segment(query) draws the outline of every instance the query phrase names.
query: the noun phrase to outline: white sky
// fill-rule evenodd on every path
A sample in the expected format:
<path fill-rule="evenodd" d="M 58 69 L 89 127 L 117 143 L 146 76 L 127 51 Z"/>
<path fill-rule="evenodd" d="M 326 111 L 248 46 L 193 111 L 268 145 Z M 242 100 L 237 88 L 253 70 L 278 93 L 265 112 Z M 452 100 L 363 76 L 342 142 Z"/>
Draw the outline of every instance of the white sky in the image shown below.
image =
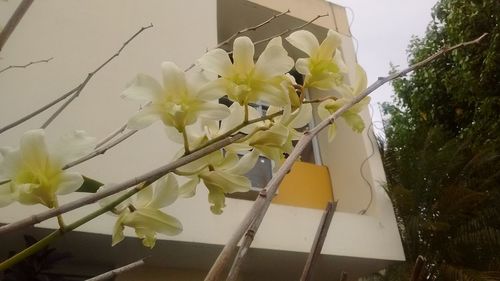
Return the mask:
<path fill-rule="evenodd" d="M 431 9 L 438 0 L 328 0 L 332 2 L 350 8 L 347 12 L 351 22 L 351 31 L 358 43 L 358 60 L 362 67 L 366 70 L 369 84 L 373 82 L 380 76 L 386 76 L 390 69 L 389 64 L 390 62 L 401 67 L 407 67 L 406 50 L 412 35 L 423 36 L 427 26 L 431 19 Z M 391 100 L 392 88 L 388 83 L 372 94 L 372 106 L 375 132 L 381 128 L 381 118 L 377 104 Z"/>

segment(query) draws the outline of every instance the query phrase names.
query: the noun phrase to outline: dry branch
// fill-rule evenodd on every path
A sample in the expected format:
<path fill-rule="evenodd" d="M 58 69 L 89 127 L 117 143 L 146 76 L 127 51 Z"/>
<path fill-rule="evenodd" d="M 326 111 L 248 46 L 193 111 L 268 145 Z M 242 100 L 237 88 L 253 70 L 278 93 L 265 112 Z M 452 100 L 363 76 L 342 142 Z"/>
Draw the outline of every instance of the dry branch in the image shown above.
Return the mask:
<path fill-rule="evenodd" d="M 117 268 L 102 274 L 86 280 L 87 281 L 98 281 L 109 280 L 125 272 L 132 270 L 145 264 L 144 259 L 141 259 L 141 260 L 134 262 L 119 268 Z"/>
<path fill-rule="evenodd" d="M 312 247 L 305 265 L 300 281 L 312 281 L 313 268 L 317 261 L 321 253 L 322 248 L 325 240 L 335 211 L 337 206 L 337 202 L 333 203 L 329 201 L 324 211 L 317 230 Z"/>
<path fill-rule="evenodd" d="M 11 65 L 6 67 L 1 70 L 0 69 L 0 73 L 2 73 L 10 69 L 19 68 L 26 68 L 32 65 L 42 63 L 47 63 L 53 59 L 53 57 L 52 57 L 48 59 L 39 60 L 35 61 L 32 61 L 23 65 Z"/>
<path fill-rule="evenodd" d="M 23 0 L 19 5 L 13 14 L 0 34 L 0 52 L 3 48 L 3 47 L 12 33 L 15 29 L 26 12 L 29 8 L 33 2 L 33 0 Z"/>
<path fill-rule="evenodd" d="M 78 96 L 86 85 L 94 75 L 106 65 L 119 55 L 122 50 L 136 37 L 145 30 L 154 26 L 151 23 L 149 26 L 143 27 L 124 43 L 120 49 L 112 56 L 92 72 L 88 74 L 84 81 L 73 89 L 45 105 L 21 118 L 1 128 L 0 129 L 0 134 L 10 129 L 19 125 L 50 108 L 65 99 L 71 96 L 71 100 L 72 100 Z M 53 120 L 71 101 L 69 101 L 62 105 L 41 127 L 44 128 L 50 124 Z"/>
<path fill-rule="evenodd" d="M 18 221 L 0 227 L 0 234 L 8 233 L 32 225 L 36 224 L 48 219 L 86 205 L 94 203 L 106 197 L 147 181 L 152 182 L 158 179 L 164 175 L 184 165 L 222 148 L 244 137 L 245 135 L 241 133 L 227 137 L 219 141 L 183 157 L 136 177 L 129 179 L 118 184 L 111 185 L 105 189 L 75 201 L 67 203 L 56 208 L 39 213 Z"/>
<path fill-rule="evenodd" d="M 443 55 L 455 49 L 480 42 L 487 34 L 485 33 L 477 39 L 455 45 L 451 47 L 445 47 L 436 53 L 425 59 L 405 69 L 385 77 L 381 77 L 361 93 L 336 111 L 336 112 L 313 128 L 302 136 L 292 152 L 262 192 L 260 196 L 254 201 L 254 204 L 222 250 L 205 279 L 205 281 L 217 281 L 221 279 L 220 277 L 225 268 L 229 264 L 237 249 L 237 244 L 248 230 L 256 231 L 250 227 L 256 222 L 260 223 L 267 210 L 283 179 L 294 163 L 299 157 L 302 152 L 317 134 L 329 125 L 332 124 L 354 105 L 384 84 L 400 77 L 404 76 L 408 73 L 426 65 Z"/>
<path fill-rule="evenodd" d="M 135 38 L 145 30 L 153 27 L 153 25 L 151 24 L 145 27 L 141 27 L 140 30 L 133 34 L 128 40 L 124 42 L 119 50 L 98 67 L 92 72 L 88 74 L 85 80 L 78 87 L 77 85 L 77 90 L 73 93 L 69 99 L 64 102 L 44 123 L 40 128 L 45 128 L 70 104 L 73 100 L 77 98 L 90 80 L 93 76 L 110 62 L 115 58 L 119 56 L 123 49 Z"/>

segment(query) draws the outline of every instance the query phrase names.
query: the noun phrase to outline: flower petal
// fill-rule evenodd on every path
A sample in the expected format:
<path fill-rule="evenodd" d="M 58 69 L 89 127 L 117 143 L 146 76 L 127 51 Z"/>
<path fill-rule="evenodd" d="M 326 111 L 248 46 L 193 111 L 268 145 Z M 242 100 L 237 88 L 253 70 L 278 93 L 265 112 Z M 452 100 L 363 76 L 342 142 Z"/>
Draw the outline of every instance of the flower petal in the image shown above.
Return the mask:
<path fill-rule="evenodd" d="M 208 198 L 209 203 L 211 203 L 210 209 L 213 213 L 218 215 L 222 213 L 222 209 L 226 206 L 225 203 L 225 197 L 224 193 L 221 189 L 214 187 L 207 187 L 209 191 Z"/>
<path fill-rule="evenodd" d="M 245 154 L 238 162 L 235 166 L 226 170 L 227 173 L 239 175 L 244 175 L 250 171 L 255 165 L 259 157 L 259 153 L 255 150 L 252 150 L 252 152 Z"/>
<path fill-rule="evenodd" d="M 311 32 L 304 30 L 300 30 L 293 33 L 285 39 L 295 47 L 299 49 L 310 56 L 319 48 L 319 43 L 317 39 Z"/>
<path fill-rule="evenodd" d="M 154 196 L 152 202 L 147 206 L 150 208 L 155 208 L 159 209 L 170 205 L 177 200 L 179 193 L 179 188 L 178 183 L 174 175 L 168 174 L 167 175 L 158 180 L 155 184 L 154 191 Z"/>
<path fill-rule="evenodd" d="M 56 194 L 61 195 L 63 195 L 68 194 L 77 190 L 83 184 L 84 180 L 82 176 L 80 174 L 71 172 L 62 172 L 59 177 L 59 184 L 57 187 Z"/>
<path fill-rule="evenodd" d="M 334 123 L 330 125 L 329 124 L 328 131 L 328 140 L 331 142 L 336 136 L 337 131 L 336 128 L 336 124 Z"/>
<path fill-rule="evenodd" d="M 312 118 L 312 106 L 309 102 L 309 104 L 304 104 L 298 109 L 298 112 L 295 112 L 291 115 L 295 116 L 293 120 L 290 122 L 289 126 L 293 128 L 301 128 L 305 126 L 311 122 Z"/>
<path fill-rule="evenodd" d="M 148 105 L 142 109 L 129 119 L 126 127 L 132 130 L 139 130 L 145 128 L 149 126 L 156 121 L 161 118 L 161 109 L 154 105 Z"/>
<path fill-rule="evenodd" d="M 215 170 L 215 171 L 204 172 L 200 174 L 200 178 L 202 178 L 206 186 L 212 188 L 219 189 L 225 193 L 241 192 L 245 192 L 249 190 L 251 185 L 250 180 L 244 176 L 232 174 L 224 171 L 219 171 Z"/>
<path fill-rule="evenodd" d="M 153 197 L 153 184 L 151 184 L 146 187 L 140 190 L 136 195 L 136 199 L 134 202 L 134 206 L 138 208 L 142 208 L 148 206 L 148 204 L 152 201 Z"/>
<path fill-rule="evenodd" d="M 201 87 L 197 93 L 197 97 L 203 100 L 210 100 L 217 99 L 225 95 L 226 95 L 226 87 L 228 82 L 224 79 L 216 79 L 218 80 L 211 81 L 205 84 Z"/>
<path fill-rule="evenodd" d="M 158 82 L 152 77 L 148 75 L 143 74 L 139 74 L 128 86 L 121 94 L 121 97 L 125 98 L 138 100 L 143 101 L 152 101 L 158 99 L 162 92 L 162 89 Z"/>
<path fill-rule="evenodd" d="M 354 131 L 358 133 L 360 133 L 364 130 L 365 126 L 363 119 L 356 113 L 354 113 L 347 111 L 342 116 L 346 122 L 352 129 Z"/>
<path fill-rule="evenodd" d="M 208 102 L 204 103 L 199 106 L 199 116 L 205 118 L 215 120 L 220 120 L 225 118 L 230 115 L 230 112 L 227 106 L 220 104 Z"/>
<path fill-rule="evenodd" d="M 244 37 L 239 37 L 234 40 L 233 47 L 233 54 L 234 64 L 235 68 L 239 71 L 243 73 L 248 73 L 253 69 L 254 65 L 254 45 L 250 39 L 250 38 L 243 36 Z"/>
<path fill-rule="evenodd" d="M 43 173 L 44 169 L 49 165 L 49 157 L 45 141 L 45 131 L 41 129 L 37 129 L 25 132 L 21 138 L 20 143 L 20 151 L 23 163 L 30 170 L 39 172 Z"/>
<path fill-rule="evenodd" d="M 310 59 L 302 58 L 298 58 L 295 65 L 296 70 L 301 74 L 305 75 L 309 75 L 310 73 L 309 65 L 310 63 Z"/>
<path fill-rule="evenodd" d="M 258 93 L 257 94 L 258 98 L 263 102 L 270 105 L 279 106 L 283 106 L 289 103 L 288 93 L 280 86 L 269 84 L 265 84 L 261 85 L 261 86 Z"/>
<path fill-rule="evenodd" d="M 125 214 L 124 212 L 122 215 L 121 214 L 115 223 L 113 230 L 112 239 L 112 246 L 114 246 L 123 240 L 124 238 L 123 229 L 124 231 L 123 221 L 128 212 L 128 209 Z"/>
<path fill-rule="evenodd" d="M 162 67 L 163 81 L 164 91 L 170 95 L 180 95 L 186 92 L 187 86 L 186 79 L 184 71 L 180 70 L 177 65 L 171 62 L 163 62 L 161 66 Z"/>
<path fill-rule="evenodd" d="M 354 95 L 358 95 L 364 90 L 367 88 L 367 78 L 366 73 L 362 67 L 358 64 L 356 64 L 356 83 L 354 87 Z"/>
<path fill-rule="evenodd" d="M 341 39 L 340 35 L 336 32 L 332 30 L 329 30 L 327 36 L 324 40 L 319 47 L 317 55 L 318 55 L 318 58 L 323 59 L 330 59 L 333 57 L 335 50 L 339 47 L 341 43 Z"/>
<path fill-rule="evenodd" d="M 179 187 L 179 196 L 185 198 L 189 198 L 194 196 L 196 192 L 196 188 L 199 182 L 199 178 L 198 177 L 194 177 Z"/>
<path fill-rule="evenodd" d="M 258 59 L 255 66 L 255 72 L 264 77 L 268 78 L 286 73 L 292 69 L 294 65 L 293 58 L 289 57 L 287 52 L 282 46 L 281 41 L 281 37 L 273 38 L 266 48 L 261 54 Z"/>
<path fill-rule="evenodd" d="M 226 51 L 220 49 L 216 49 L 210 51 L 205 54 L 198 60 L 198 64 L 199 64 L 201 68 L 207 71 L 215 73 L 223 77 L 226 77 L 230 75 L 232 70 L 232 64 Z"/>
<path fill-rule="evenodd" d="M 160 233 L 167 235 L 176 235 L 182 232 L 182 225 L 179 220 L 172 216 L 166 214 L 161 211 L 156 209 L 146 208 L 140 208 L 126 216 L 123 222 L 125 225 L 136 228 L 146 228 L 154 231 Z"/>
<path fill-rule="evenodd" d="M 60 160 L 62 164 L 66 164 L 79 158 L 89 153 L 93 150 L 96 140 L 95 138 L 88 135 L 85 131 L 80 130 L 76 130 L 72 132 L 61 137 L 59 141 L 55 145 L 51 146 L 50 150 L 52 154 Z"/>

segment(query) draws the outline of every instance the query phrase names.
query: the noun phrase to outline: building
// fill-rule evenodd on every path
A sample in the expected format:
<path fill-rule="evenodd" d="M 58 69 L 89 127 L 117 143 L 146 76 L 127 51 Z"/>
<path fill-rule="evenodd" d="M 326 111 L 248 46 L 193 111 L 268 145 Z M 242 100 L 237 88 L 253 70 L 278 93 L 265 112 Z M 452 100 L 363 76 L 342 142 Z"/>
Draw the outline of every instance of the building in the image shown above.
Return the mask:
<path fill-rule="evenodd" d="M 345 8 L 320 0 L 259 0 L 245 1 L 241 0 L 143 1 L 73 1 L 51 0 L 33 4 L 2 51 L 1 66 L 16 65 L 35 60 L 54 57 L 49 63 L 33 65 L 29 68 L 6 72 L 0 75 L 0 118 L 2 125 L 23 115 L 81 83 L 85 76 L 108 58 L 140 27 L 153 23 L 154 27 L 141 35 L 128 45 L 119 57 L 95 76 L 79 97 L 48 129 L 49 134 L 58 135 L 76 128 L 85 130 L 94 136 L 103 137 L 124 123 L 137 108 L 135 104 L 120 100 L 119 95 L 127 83 L 139 72 L 160 77 L 160 63 L 166 60 L 173 61 L 181 67 L 187 67 L 208 49 L 240 29 L 259 23 L 280 12 L 290 8 L 290 13 L 248 35 L 255 41 L 302 24 L 320 14 L 330 13 L 304 28 L 323 38 L 328 29 L 334 29 L 343 35 L 342 52 L 347 65 L 354 65 L 356 59 Z M 366 130 L 361 134 L 354 133 L 340 121 L 338 137 L 331 144 L 326 141 L 326 134 L 319 136 L 312 148 L 312 163 L 297 163 L 302 167 L 292 172 L 284 182 L 257 235 L 242 272 L 241 280 L 297 280 L 310 249 L 325 203 L 331 199 L 339 201 L 317 269 L 316 280 L 335 280 L 341 271 L 347 271 L 351 280 L 379 270 L 391 263 L 405 259 L 392 206 L 381 185 L 385 178 L 372 131 Z M 128 239 L 114 247 L 110 247 L 114 217 L 105 215 L 67 235 L 55 245 L 58 249 L 71 252 L 74 257 L 55 270 L 72 275 L 92 276 L 150 255 L 148 265 L 117 278 L 117 280 L 201 280 L 220 250 L 251 205 L 249 200 L 228 197 L 224 214 L 217 216 L 210 213 L 205 188 L 199 188 L 195 198 L 178 201 L 167 210 L 183 222 L 185 232 L 175 237 L 160 236 L 156 247 L 150 251 L 142 246 L 132 232 L 127 232 Z M 145 172 L 172 159 L 179 147 L 166 138 L 159 123 L 139 133 L 103 156 L 83 164 L 75 169 L 104 182 L 117 182 Z M 39 126 L 50 115 L 46 113 L 0 135 L 0 145 L 16 145 L 22 132 Z M 22 206 L 16 203 L 0 211 L 0 222 L 9 223 L 43 210 L 43 206 Z M 1 237 L 0 251 L 3 259 L 8 251 L 22 246 L 21 234 L 15 233 Z M 51 219 L 28 231 L 39 237 L 58 226 Z M 97 206 L 91 205 L 66 214 L 64 219 L 71 221 L 91 212 Z M 0 10 L 2 20 L 7 18 L 20 1 L 10 1 L 0 4 L 8 8 Z M 75 193 L 61 198 L 63 203 L 86 195 Z M 301 54 L 287 47 L 293 57 L 298 58 Z M 368 125 L 369 113 L 363 112 Z"/>

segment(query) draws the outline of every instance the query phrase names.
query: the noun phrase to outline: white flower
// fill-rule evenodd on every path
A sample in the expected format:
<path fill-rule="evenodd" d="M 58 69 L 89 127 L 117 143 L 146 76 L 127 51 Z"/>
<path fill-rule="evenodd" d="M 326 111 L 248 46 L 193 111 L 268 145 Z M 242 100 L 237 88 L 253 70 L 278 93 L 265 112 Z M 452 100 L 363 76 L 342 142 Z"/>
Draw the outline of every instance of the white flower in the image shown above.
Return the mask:
<path fill-rule="evenodd" d="M 117 214 L 118 218 L 115 224 L 112 237 L 112 245 L 115 245 L 124 239 L 123 231 L 126 226 L 134 228 L 137 236 L 142 239 L 143 245 L 150 248 L 154 247 L 156 239 L 156 233 L 160 233 L 171 236 L 179 234 L 182 230 L 182 225 L 180 221 L 174 217 L 166 214 L 159 209 L 172 204 L 178 198 L 179 190 L 175 177 L 171 175 L 167 175 L 154 183 L 154 185 L 149 185 L 137 193 L 135 200 L 129 199 L 123 202 L 113 209 L 113 213 Z M 126 192 L 121 192 L 100 201 L 100 204 L 104 206 L 112 202 Z"/>
<path fill-rule="evenodd" d="M 321 119 L 326 119 L 356 96 L 366 89 L 367 85 L 367 80 L 365 71 L 358 64 L 356 67 L 356 81 L 354 87 L 344 86 L 342 92 L 344 93 L 343 97 L 335 100 L 331 99 L 321 102 L 318 107 L 318 114 Z M 365 97 L 358 103 L 353 106 L 341 116 L 350 127 L 356 132 L 361 133 L 365 127 L 364 121 L 359 114 L 370 102 L 370 97 Z M 328 137 L 331 142 L 336 135 L 336 124 L 334 123 L 328 126 Z"/>
<path fill-rule="evenodd" d="M 162 63 L 163 79 L 163 87 L 153 78 L 147 75 L 142 74 L 138 75 L 131 85 L 122 93 L 123 97 L 141 100 L 149 102 L 136 114 L 130 119 L 127 125 L 129 129 L 141 129 L 147 127 L 157 120 L 161 120 L 167 126 L 175 127 L 179 132 L 183 132 L 184 128 L 188 125 L 195 123 L 199 117 L 216 120 L 222 119 L 229 115 L 229 111 L 226 106 L 210 101 L 222 97 L 222 94 L 211 92 L 199 92 L 200 88 L 209 81 L 199 71 L 187 77 L 174 63 L 168 62 Z"/>
<path fill-rule="evenodd" d="M 218 74 L 220 78 L 210 83 L 203 88 L 202 92 L 227 94 L 230 99 L 242 105 L 247 105 L 250 103 L 256 103 L 260 101 L 272 105 L 286 105 L 289 101 L 287 90 L 281 83 L 283 80 L 282 76 L 292 68 L 294 63 L 292 58 L 289 57 L 286 50 L 282 46 L 281 38 L 277 37 L 271 40 L 256 62 L 254 64 L 254 46 L 251 40 L 247 37 L 240 37 L 234 40 L 233 49 L 233 55 L 234 65 L 231 61 L 228 54 L 223 49 L 216 49 L 208 52 L 198 60 L 199 65 L 205 70 Z"/>
<path fill-rule="evenodd" d="M 303 30 L 298 30 L 285 39 L 291 44 L 305 53 L 310 57 L 297 59 L 296 66 L 297 71 L 305 76 L 304 88 L 316 88 L 322 90 L 330 90 L 344 83 L 344 76 L 346 72 L 346 68 L 339 50 L 338 49 L 341 43 L 341 38 L 339 34 L 333 30 L 329 30 L 327 36 L 324 41 L 320 44 L 316 38 L 311 32 Z"/>
<path fill-rule="evenodd" d="M 45 139 L 45 133 L 42 129 L 28 131 L 22 135 L 20 142 L 20 147 L 15 149 L 7 148 L 2 148 L 1 153 L 3 158 L 0 163 L 0 181 L 5 180 L 11 180 L 0 187 L 0 206 L 8 204 L 15 200 L 23 204 L 42 204 L 52 209 L 57 203 L 56 195 L 62 195 L 70 193 L 78 189 L 83 183 L 83 178 L 80 174 L 63 170 L 62 169 L 64 165 L 90 152 L 94 145 L 95 139 L 88 136 L 82 131 L 76 131 L 61 138 L 59 142 L 51 146 L 47 145 Z"/>
<path fill-rule="evenodd" d="M 256 151 L 249 152 L 240 158 L 236 153 L 230 152 L 223 152 L 219 150 L 208 155 L 178 169 L 180 171 L 184 173 L 191 173 L 196 172 L 196 176 L 203 181 L 209 191 L 208 200 L 212 205 L 211 210 L 214 214 L 218 214 L 222 213 L 222 209 L 225 205 L 225 193 L 244 192 L 249 190 L 251 186 L 251 182 L 245 175 L 254 167 L 259 155 Z M 194 188 L 191 189 L 187 188 L 183 193 L 189 193 L 191 196 L 194 195 Z M 186 184 L 193 188 L 193 185 L 188 185 L 192 182 L 190 180 Z"/>

